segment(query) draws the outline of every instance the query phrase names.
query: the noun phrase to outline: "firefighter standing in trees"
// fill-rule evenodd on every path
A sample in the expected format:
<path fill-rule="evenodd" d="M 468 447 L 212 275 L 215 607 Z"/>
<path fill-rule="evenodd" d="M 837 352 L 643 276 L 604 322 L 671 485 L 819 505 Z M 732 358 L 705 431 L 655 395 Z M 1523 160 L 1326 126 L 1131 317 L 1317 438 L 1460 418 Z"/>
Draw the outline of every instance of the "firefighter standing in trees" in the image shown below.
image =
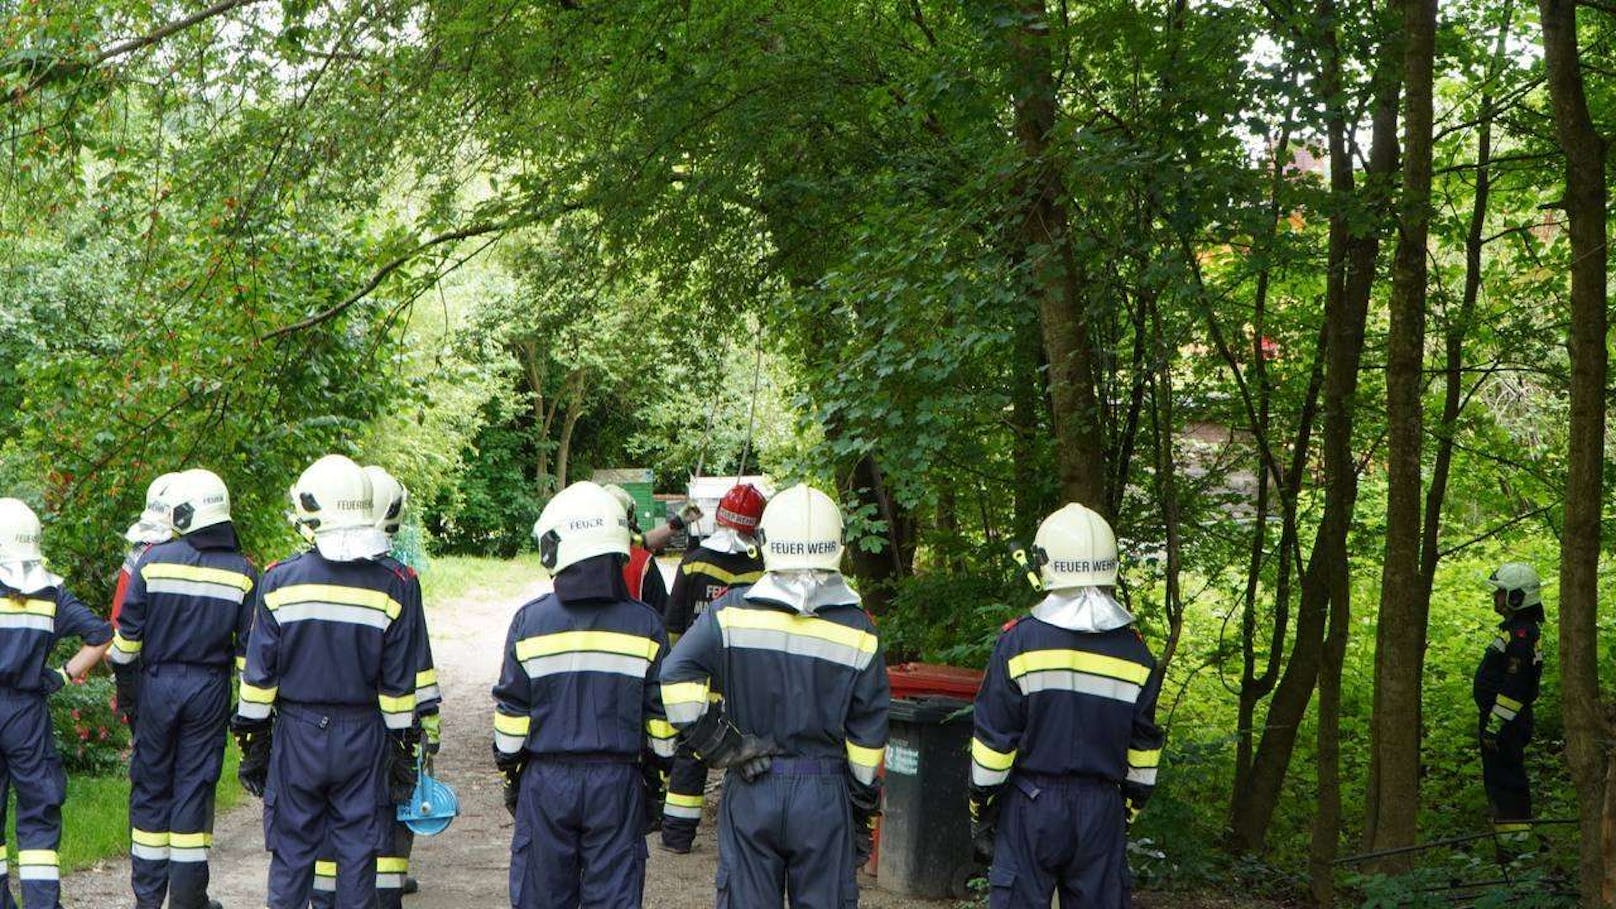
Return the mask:
<path fill-rule="evenodd" d="M 1530 783 L 1525 766 L 1525 749 L 1533 733 L 1533 703 L 1538 696 L 1542 670 L 1541 625 L 1544 620 L 1540 577 L 1532 566 L 1515 561 L 1501 566 L 1486 579 L 1493 590 L 1493 609 L 1502 619 L 1476 670 L 1472 693 L 1479 712 L 1479 740 L 1484 785 L 1496 833 L 1519 833 L 1527 831 L 1532 814 Z"/>

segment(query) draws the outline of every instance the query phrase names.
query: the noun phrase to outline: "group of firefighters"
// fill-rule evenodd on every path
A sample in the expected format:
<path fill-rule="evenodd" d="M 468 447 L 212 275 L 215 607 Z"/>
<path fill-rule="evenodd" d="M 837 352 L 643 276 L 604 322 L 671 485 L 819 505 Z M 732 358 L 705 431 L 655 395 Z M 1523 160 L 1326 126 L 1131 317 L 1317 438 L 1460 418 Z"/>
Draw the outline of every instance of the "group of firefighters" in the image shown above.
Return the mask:
<path fill-rule="evenodd" d="M 653 557 L 695 512 L 641 535 L 630 496 L 586 481 L 564 488 L 543 509 L 533 533 L 554 590 L 520 608 L 509 625 L 495 697 L 493 755 L 514 821 L 508 891 L 514 909 L 642 906 L 649 833 L 678 855 L 692 850 L 710 769 L 723 771 L 716 892 L 719 909 L 838 909 L 858 904 L 857 870 L 872 854 L 891 696 L 878 629 L 841 573 L 844 518 L 829 494 L 801 484 L 770 497 L 738 484 L 717 506 L 716 531 L 683 557 L 668 592 Z M 416 572 L 390 554 L 408 500 L 404 486 L 385 471 L 333 454 L 313 463 L 290 489 L 292 519 L 311 546 L 259 574 L 241 551 L 222 479 L 196 468 L 153 481 L 118 586 L 110 625 L 69 593 L 44 564 L 39 518 L 19 499 L 0 499 L 0 786 L 17 790 L 17 872 L 28 909 L 59 907 L 58 847 L 66 779 L 52 741 L 47 696 L 106 657 L 116 673 L 118 707 L 132 726 L 130 879 L 137 908 L 207 909 L 215 793 L 229 730 L 239 744 L 241 785 L 262 800 L 270 909 L 398 907 L 409 888 L 410 833 L 394 812 L 440 744 L 439 693 Z M 1153 791 L 1164 739 L 1154 717 L 1162 677 L 1129 612 L 1116 600 L 1117 543 L 1110 525 L 1090 508 L 1070 503 L 1044 520 L 1027 557 L 1045 597 L 1000 633 L 975 702 L 969 789 L 970 838 L 987 871 L 993 909 L 1046 909 L 1058 892 L 1063 908 L 1129 906 L 1126 830 Z M 1476 675 L 1486 790 L 1502 830 L 1532 817 L 1523 760 L 1540 671 L 1541 583 L 1528 565 L 1510 562 L 1488 578 L 1503 622 Z M 46 666 L 58 639 L 83 642 L 62 668 Z M 13 907 L 4 860 L 0 860 L 0 909 Z"/>

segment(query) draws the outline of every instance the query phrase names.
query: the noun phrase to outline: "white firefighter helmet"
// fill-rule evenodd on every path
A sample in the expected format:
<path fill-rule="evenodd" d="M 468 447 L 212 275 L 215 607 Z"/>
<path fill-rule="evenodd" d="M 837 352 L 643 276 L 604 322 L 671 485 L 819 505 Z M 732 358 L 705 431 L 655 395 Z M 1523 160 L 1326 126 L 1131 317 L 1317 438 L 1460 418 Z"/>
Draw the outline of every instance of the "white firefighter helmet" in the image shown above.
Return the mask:
<path fill-rule="evenodd" d="M 631 527 L 637 526 L 637 503 L 631 494 L 618 484 L 606 484 L 602 488 L 614 497 L 624 510 L 628 521 Z"/>
<path fill-rule="evenodd" d="M 183 535 L 231 520 L 230 497 L 225 483 L 218 475 L 209 470 L 198 468 L 184 471 L 174 476 L 163 492 L 161 500 L 168 512 L 169 522 L 176 532 Z"/>
<path fill-rule="evenodd" d="M 402 524 L 403 516 L 408 503 L 408 490 L 399 480 L 383 468 L 375 465 L 369 465 L 363 468 L 371 482 L 373 501 L 372 515 L 375 526 L 390 536 L 398 533 Z"/>
<path fill-rule="evenodd" d="M 756 535 L 762 546 L 765 571 L 771 572 L 801 570 L 839 571 L 844 548 L 842 515 L 835 501 L 827 493 L 799 483 L 777 494 L 764 507 Z"/>
<path fill-rule="evenodd" d="M 375 498 L 370 477 L 357 463 L 342 455 L 328 455 L 319 459 L 303 472 L 290 491 L 297 525 L 312 532 L 315 546 L 321 555 L 334 561 L 353 561 L 385 554 L 391 547 L 386 535 L 376 524 L 374 512 Z"/>
<path fill-rule="evenodd" d="M 0 498 L 0 563 L 12 564 L 43 561 L 41 546 L 41 522 L 35 513 L 26 503 L 14 498 Z"/>
<path fill-rule="evenodd" d="M 1078 503 L 1069 503 L 1044 520 L 1037 531 L 1034 549 L 1043 585 L 1048 591 L 1085 587 L 1107 587 L 1116 585 L 1118 569 L 1118 551 L 1115 535 L 1109 523 L 1098 513 Z"/>
<path fill-rule="evenodd" d="M 132 524 L 125 533 L 125 539 L 131 543 L 155 543 L 170 540 L 174 535 L 169 507 L 165 497 L 166 490 L 180 474 L 171 472 L 163 474 L 152 481 L 147 489 L 142 513 L 136 523 Z"/>
<path fill-rule="evenodd" d="M 582 481 L 567 486 L 547 503 L 533 528 L 534 538 L 539 548 L 541 564 L 552 575 L 587 559 L 608 554 L 627 556 L 630 551 L 630 532 L 627 513 L 617 498 L 605 488 L 593 482 Z"/>
<path fill-rule="evenodd" d="M 1542 605 L 1541 589 L 1542 581 L 1537 571 L 1529 564 L 1521 562 L 1512 562 L 1501 565 L 1485 580 L 1490 588 L 1506 592 L 1506 602 L 1510 610 L 1514 611 Z"/>

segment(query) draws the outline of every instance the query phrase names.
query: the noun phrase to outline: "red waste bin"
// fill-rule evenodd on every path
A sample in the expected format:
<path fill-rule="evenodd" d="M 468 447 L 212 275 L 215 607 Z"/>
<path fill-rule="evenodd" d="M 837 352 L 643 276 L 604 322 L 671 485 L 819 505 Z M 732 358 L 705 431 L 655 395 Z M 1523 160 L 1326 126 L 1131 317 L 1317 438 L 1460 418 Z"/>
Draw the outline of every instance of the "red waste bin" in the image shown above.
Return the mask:
<path fill-rule="evenodd" d="M 908 703 L 899 707 L 920 707 L 924 704 L 933 704 L 938 699 L 951 699 L 968 704 L 976 698 L 976 691 L 983 683 L 983 670 L 967 670 L 961 666 L 944 666 L 933 663 L 899 663 L 894 666 L 887 666 L 887 677 L 892 685 L 892 698 Z M 908 768 L 907 773 L 915 773 L 915 747 L 900 741 L 891 741 L 887 753 L 887 762 L 891 763 L 895 745 L 906 754 L 897 755 Z M 881 865 L 881 818 L 876 818 L 876 846 L 865 869 L 874 874 Z"/>

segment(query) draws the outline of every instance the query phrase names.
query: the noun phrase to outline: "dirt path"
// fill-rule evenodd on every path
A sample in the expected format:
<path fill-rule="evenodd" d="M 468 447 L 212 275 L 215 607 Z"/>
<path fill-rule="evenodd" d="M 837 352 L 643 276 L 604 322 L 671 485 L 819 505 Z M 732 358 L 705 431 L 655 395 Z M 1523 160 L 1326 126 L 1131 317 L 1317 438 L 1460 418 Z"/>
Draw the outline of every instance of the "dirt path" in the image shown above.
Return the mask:
<path fill-rule="evenodd" d="M 498 674 L 500 648 L 515 608 L 547 589 L 548 582 L 538 581 L 513 598 L 468 596 L 429 611 L 434 653 L 445 698 L 444 748 L 437 761 L 438 771 L 459 793 L 463 813 L 445 835 L 417 840 L 411 867 L 421 884 L 420 894 L 405 899 L 407 909 L 482 909 L 506 905 L 511 820 L 502 805 L 499 780 L 490 765 L 489 747 L 492 707 L 489 691 Z M 217 820 L 212 863 L 212 895 L 228 909 L 249 909 L 263 905 L 269 856 L 262 850 L 261 803 L 250 799 Z M 710 816 L 691 855 L 676 856 L 651 848 L 645 905 L 651 909 L 709 909 L 712 905 L 717 852 Z M 127 858 L 118 858 L 64 879 L 63 898 L 65 909 L 113 909 L 130 905 Z M 900 899 L 867 886 L 862 904 L 867 909 L 938 909 L 952 904 Z"/>

